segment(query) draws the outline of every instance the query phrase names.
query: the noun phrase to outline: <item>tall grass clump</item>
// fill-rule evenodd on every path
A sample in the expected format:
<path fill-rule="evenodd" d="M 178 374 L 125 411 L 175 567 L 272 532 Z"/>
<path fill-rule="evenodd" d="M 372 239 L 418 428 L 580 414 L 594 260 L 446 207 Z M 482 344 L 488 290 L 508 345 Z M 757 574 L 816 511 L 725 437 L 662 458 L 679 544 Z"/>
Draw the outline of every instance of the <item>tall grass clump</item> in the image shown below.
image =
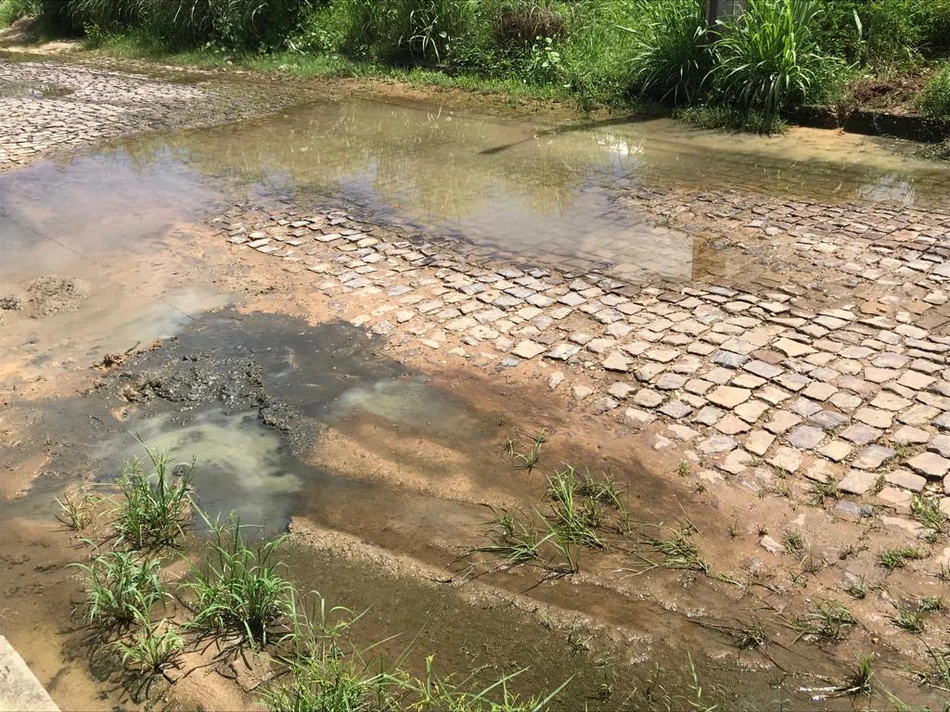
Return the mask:
<path fill-rule="evenodd" d="M 637 25 L 627 30 L 635 37 L 636 49 L 630 60 L 633 88 L 641 95 L 664 104 L 677 106 L 694 103 L 700 96 L 705 78 L 710 68 L 710 52 L 706 36 L 705 6 L 702 0 L 654 0 L 637 3 Z"/>
<path fill-rule="evenodd" d="M 191 517 L 191 474 L 193 463 L 178 476 L 173 475 L 169 453 L 154 452 L 146 448 L 151 467 L 150 472 L 146 472 L 140 459 L 136 458 L 126 463 L 119 485 L 123 500 L 116 514 L 114 529 L 120 543 L 137 550 L 154 549 L 178 544 Z"/>
<path fill-rule="evenodd" d="M 814 30 L 819 6 L 812 0 L 748 0 L 747 11 L 742 15 L 720 26 L 718 39 L 714 43 L 714 65 L 710 74 L 719 100 L 744 112 L 761 112 L 767 121 L 778 118 L 787 106 L 808 102 L 832 91 L 841 67 L 841 62 L 820 51 Z"/>
<path fill-rule="evenodd" d="M 4 28 L 9 26 L 14 22 L 24 17 L 28 17 L 36 15 L 41 11 L 39 0 L 0 0 L 0 28 Z"/>
<path fill-rule="evenodd" d="M 928 81 L 918 99 L 919 107 L 924 114 L 933 118 L 945 120 L 950 119 L 950 62 L 945 62 Z"/>
<path fill-rule="evenodd" d="M 334 7 L 343 19 L 343 49 L 353 54 L 393 61 L 401 61 L 419 64 L 435 65 L 443 63 L 447 57 L 452 43 L 467 32 L 476 4 L 475 0 L 337 0 Z"/>
<path fill-rule="evenodd" d="M 158 44 L 173 47 L 196 46 L 207 43 L 234 50 L 263 51 L 282 47 L 315 5 L 309 0 L 69 0 L 66 9 L 73 24 L 100 33 L 133 31 Z M 55 0 L 42 0 L 50 5 L 56 5 Z"/>
<path fill-rule="evenodd" d="M 220 631 L 236 628 L 247 636 L 248 640 L 266 643 L 269 626 L 287 613 L 291 584 L 276 573 L 280 563 L 276 557 L 276 551 L 286 539 L 285 535 L 269 541 L 259 541 L 253 547 L 248 545 L 242 533 L 239 519 L 233 516 L 224 523 L 212 523 L 206 519 L 210 532 L 206 561 L 203 568 L 191 563 L 195 580 L 183 585 L 196 596 L 191 604 L 194 615 L 189 627 L 199 630 Z"/>
<path fill-rule="evenodd" d="M 145 560 L 130 552 L 111 551 L 95 556 L 91 564 L 72 564 L 84 574 L 84 585 L 86 597 L 83 607 L 90 623 L 105 628 L 130 626 L 143 617 L 147 618 L 153 605 L 162 600 L 165 594 L 159 576 L 161 565 L 157 559 Z"/>

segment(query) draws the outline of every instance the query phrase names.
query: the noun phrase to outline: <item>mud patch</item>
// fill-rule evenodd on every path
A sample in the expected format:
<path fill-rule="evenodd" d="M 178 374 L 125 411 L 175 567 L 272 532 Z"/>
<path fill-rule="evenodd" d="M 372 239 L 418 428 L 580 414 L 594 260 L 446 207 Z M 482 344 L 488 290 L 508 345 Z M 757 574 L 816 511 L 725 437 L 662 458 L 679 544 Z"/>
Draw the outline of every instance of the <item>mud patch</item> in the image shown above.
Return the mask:
<path fill-rule="evenodd" d="M 36 317 L 48 316 L 57 313 L 77 311 L 90 294 L 90 286 L 82 280 L 51 275 L 38 278 L 28 284 L 26 290 L 28 297 L 27 310 L 30 315 Z"/>

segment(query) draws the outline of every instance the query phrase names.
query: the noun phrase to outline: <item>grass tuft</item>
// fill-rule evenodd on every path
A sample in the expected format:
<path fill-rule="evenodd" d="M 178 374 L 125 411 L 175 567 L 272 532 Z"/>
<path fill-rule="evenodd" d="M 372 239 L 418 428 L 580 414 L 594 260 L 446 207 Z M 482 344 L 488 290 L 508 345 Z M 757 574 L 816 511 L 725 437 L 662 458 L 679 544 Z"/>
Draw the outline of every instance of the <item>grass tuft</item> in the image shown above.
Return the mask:
<path fill-rule="evenodd" d="M 909 560 L 917 560 L 924 557 L 915 547 L 907 546 L 883 550 L 878 556 L 878 560 L 881 566 L 891 571 L 902 568 L 906 565 Z"/>
<path fill-rule="evenodd" d="M 157 549 L 177 546 L 191 517 L 191 474 L 194 463 L 185 469 L 180 476 L 174 477 L 170 465 L 171 461 L 169 453 L 154 452 L 146 448 L 152 471 L 145 473 L 142 461 L 136 458 L 126 463 L 118 486 L 124 499 L 117 512 L 113 526 L 119 542 L 135 550 Z"/>
<path fill-rule="evenodd" d="M 164 598 L 164 589 L 159 578 L 160 560 L 144 560 L 132 552 L 111 551 L 95 556 L 91 564 L 72 564 L 83 573 L 86 599 L 83 605 L 89 622 L 101 628 L 126 627 L 148 616 L 152 606 Z"/>

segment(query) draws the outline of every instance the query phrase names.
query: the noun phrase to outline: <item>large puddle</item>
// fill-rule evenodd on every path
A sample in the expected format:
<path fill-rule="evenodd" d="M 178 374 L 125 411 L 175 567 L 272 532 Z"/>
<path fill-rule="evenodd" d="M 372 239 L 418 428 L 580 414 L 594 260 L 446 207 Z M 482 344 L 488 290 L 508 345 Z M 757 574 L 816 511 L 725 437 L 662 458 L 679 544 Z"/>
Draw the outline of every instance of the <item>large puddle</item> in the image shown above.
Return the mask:
<path fill-rule="evenodd" d="M 271 117 L 120 144 L 143 165 L 154 155 L 167 162 L 170 156 L 203 174 L 241 178 L 264 190 L 307 190 L 327 199 L 329 195 L 399 223 L 459 238 L 491 250 L 555 259 L 564 264 L 620 266 L 625 274 L 638 277 L 695 278 L 692 236 L 658 228 L 616 199 L 628 188 L 641 184 L 720 189 L 734 188 L 836 202 L 856 199 L 942 206 L 950 189 L 950 167 L 902 156 L 897 142 L 798 128 L 786 136 L 770 138 L 696 130 L 670 120 L 626 122 L 616 120 L 549 127 L 455 112 L 438 106 L 393 104 L 363 99 L 311 103 Z"/>

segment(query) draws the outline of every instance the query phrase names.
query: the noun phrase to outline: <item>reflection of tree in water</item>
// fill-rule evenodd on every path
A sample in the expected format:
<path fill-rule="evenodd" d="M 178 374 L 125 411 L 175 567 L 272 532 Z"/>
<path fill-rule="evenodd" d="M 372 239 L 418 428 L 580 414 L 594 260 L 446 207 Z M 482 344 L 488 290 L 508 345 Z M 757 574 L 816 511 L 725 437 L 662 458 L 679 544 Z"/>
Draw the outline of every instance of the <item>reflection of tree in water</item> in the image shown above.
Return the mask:
<path fill-rule="evenodd" d="M 624 159 L 588 131 L 559 135 L 537 135 L 529 128 L 518 124 L 480 120 L 370 102 L 323 103 L 280 117 L 252 121 L 208 131 L 183 132 L 159 139 L 174 151 L 183 151 L 198 168 L 218 175 L 236 172 L 246 178 L 276 180 L 288 179 L 295 183 L 369 191 L 422 220 L 455 221 L 491 208 L 500 194 L 523 207 L 545 215 L 562 214 L 570 209 L 578 189 L 592 172 L 613 173 Z"/>

